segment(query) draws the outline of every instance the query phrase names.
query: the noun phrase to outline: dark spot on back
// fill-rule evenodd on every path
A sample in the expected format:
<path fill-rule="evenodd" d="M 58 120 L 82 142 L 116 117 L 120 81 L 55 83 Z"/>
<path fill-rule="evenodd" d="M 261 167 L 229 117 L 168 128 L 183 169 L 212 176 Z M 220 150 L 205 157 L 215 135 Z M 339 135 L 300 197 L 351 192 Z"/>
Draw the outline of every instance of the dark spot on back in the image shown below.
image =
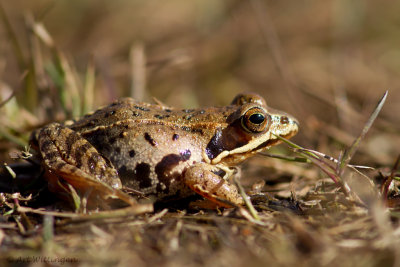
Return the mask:
<path fill-rule="evenodd" d="M 171 177 L 170 178 L 169 173 L 173 167 L 174 168 L 181 160 L 181 156 L 176 154 L 170 154 L 166 156 L 155 166 L 155 171 L 160 182 L 163 182 L 167 187 L 170 185 L 170 181 Z"/>
<path fill-rule="evenodd" d="M 134 179 L 135 175 L 135 174 L 134 170 L 129 169 L 124 165 L 118 169 L 118 175 L 121 179 L 121 182 L 126 183 L 127 180 L 128 182 Z"/>
<path fill-rule="evenodd" d="M 99 129 L 97 131 L 91 132 L 85 134 L 85 133 L 81 134 L 101 155 L 109 155 L 114 152 L 114 147 L 112 144 L 116 142 L 115 138 L 109 138 L 109 136 L 106 136 L 103 130 Z"/>
<path fill-rule="evenodd" d="M 103 131 L 99 129 L 98 131 L 92 132 L 88 134 L 80 134 L 87 140 L 88 140 L 91 145 L 96 148 L 96 150 L 103 154 L 111 151 L 111 144 L 109 138 L 104 135 L 104 131 Z M 110 140 L 113 142 L 115 142 L 115 138 L 114 140 Z"/>
<path fill-rule="evenodd" d="M 115 110 L 111 110 L 113 111 L 107 112 L 104 116 L 104 118 L 107 118 L 115 114 Z"/>
<path fill-rule="evenodd" d="M 191 120 L 193 116 L 193 114 L 189 115 L 186 115 L 182 117 L 187 120 Z"/>
<path fill-rule="evenodd" d="M 161 161 L 155 166 L 155 172 L 160 182 L 163 182 L 166 186 L 168 188 L 170 184 L 170 180 L 177 174 L 170 174 L 170 172 L 175 166 L 179 164 L 180 161 L 185 161 L 189 159 L 191 155 L 191 154 L 190 150 L 184 150 L 186 151 L 182 151 L 179 155 L 177 154 L 167 154 L 169 155 L 163 157 Z"/>
<path fill-rule="evenodd" d="M 196 133 L 203 134 L 203 130 L 199 128 L 193 128 L 192 127 L 191 132 Z"/>
<path fill-rule="evenodd" d="M 158 119 L 163 119 L 167 116 L 165 116 L 159 114 L 155 114 L 154 117 Z"/>
<path fill-rule="evenodd" d="M 137 164 L 134 173 L 135 171 L 135 176 L 136 176 L 139 183 L 140 188 L 144 188 L 149 187 L 152 185 L 152 181 L 150 177 L 150 165 L 146 163 L 139 163 L 141 164 Z"/>
<path fill-rule="evenodd" d="M 131 113 L 132 111 L 132 116 L 137 117 L 141 115 L 139 112 L 132 110 Z"/>
<path fill-rule="evenodd" d="M 172 110 L 170 109 L 163 109 L 167 112 L 172 112 Z"/>
<path fill-rule="evenodd" d="M 121 154 L 121 148 L 120 147 L 116 147 L 115 150 L 115 152 L 119 154 L 120 152 Z"/>
<path fill-rule="evenodd" d="M 88 122 L 86 126 L 94 126 L 98 125 L 99 121 L 98 119 L 92 119 L 89 121 Z"/>
<path fill-rule="evenodd" d="M 139 110 L 146 111 L 150 111 L 150 109 L 140 106 L 135 106 L 133 107 Z"/>
<path fill-rule="evenodd" d="M 191 155 L 191 151 L 187 149 L 187 150 L 182 151 L 180 152 L 181 158 L 182 161 L 186 161 L 190 159 Z"/>
<path fill-rule="evenodd" d="M 108 141 L 111 145 L 112 144 L 116 142 L 116 138 L 115 137 L 111 137 Z"/>
<path fill-rule="evenodd" d="M 174 141 L 178 140 L 179 136 L 178 134 L 173 134 L 172 139 Z"/>
<path fill-rule="evenodd" d="M 164 190 L 161 184 L 162 183 L 157 183 L 156 190 L 158 192 L 163 192 Z"/>
<path fill-rule="evenodd" d="M 129 155 L 132 159 L 135 155 L 135 151 L 133 149 L 129 151 Z"/>
<path fill-rule="evenodd" d="M 149 133 L 146 132 L 144 135 L 145 140 L 149 142 L 152 146 L 156 146 L 157 144 L 157 142 L 151 137 Z"/>
<path fill-rule="evenodd" d="M 84 126 L 88 127 L 92 127 L 95 126 L 95 122 L 91 121 L 90 121 Z"/>
<path fill-rule="evenodd" d="M 146 163 L 140 163 L 136 165 L 135 169 L 128 169 L 125 165 L 119 168 L 118 170 L 118 174 L 121 180 L 122 184 L 129 187 L 129 186 L 133 186 L 134 182 L 139 182 L 139 189 L 142 188 L 149 187 L 151 186 L 150 169 L 150 165 Z"/>

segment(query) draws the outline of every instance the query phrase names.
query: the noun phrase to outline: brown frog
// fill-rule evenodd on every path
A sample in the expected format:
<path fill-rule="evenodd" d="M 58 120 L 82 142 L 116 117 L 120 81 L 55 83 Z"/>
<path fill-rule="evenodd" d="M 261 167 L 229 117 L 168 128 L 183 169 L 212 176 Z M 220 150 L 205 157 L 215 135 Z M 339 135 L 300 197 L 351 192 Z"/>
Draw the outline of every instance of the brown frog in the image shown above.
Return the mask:
<path fill-rule="evenodd" d="M 239 94 L 229 106 L 192 109 L 177 109 L 159 105 L 140 102 L 129 98 L 121 99 L 74 122 L 52 123 L 34 132 L 31 137 L 31 144 L 38 152 L 51 188 L 57 192 L 64 191 L 68 195 L 73 190 L 91 199 L 100 199 L 117 198 L 134 205 L 133 198 L 119 190 L 123 188 L 136 190 L 147 196 L 153 196 L 158 200 L 189 196 L 195 192 L 225 207 L 231 203 L 239 205 L 244 203 L 235 186 L 226 179 L 233 174 L 233 167 L 247 158 L 262 150 L 280 142 L 276 136 L 289 138 L 297 133 L 299 125 L 295 118 L 287 114 L 268 107 L 264 99 L 257 94 Z"/>

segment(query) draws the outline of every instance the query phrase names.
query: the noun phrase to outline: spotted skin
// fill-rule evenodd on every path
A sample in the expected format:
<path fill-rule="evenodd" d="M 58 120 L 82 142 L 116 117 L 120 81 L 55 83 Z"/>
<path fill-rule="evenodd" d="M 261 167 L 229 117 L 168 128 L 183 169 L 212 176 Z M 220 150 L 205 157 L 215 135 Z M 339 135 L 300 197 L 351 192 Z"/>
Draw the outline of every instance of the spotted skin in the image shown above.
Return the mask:
<path fill-rule="evenodd" d="M 288 138 L 294 135 L 298 129 L 298 122 L 289 115 L 268 107 L 260 96 L 253 94 L 247 94 L 236 97 L 231 105 L 223 107 L 213 107 L 198 109 L 177 109 L 135 101 L 129 98 L 119 100 L 84 117 L 77 121 L 50 124 L 32 134 L 30 143 L 39 151 L 49 182 L 55 184 L 62 180 L 83 192 L 101 188 L 92 195 L 115 196 L 125 198 L 125 194 L 120 191 L 122 187 L 134 189 L 148 196 L 153 195 L 159 200 L 172 197 L 179 198 L 191 195 L 195 192 L 223 206 L 230 206 L 225 203 L 244 204 L 235 186 L 226 181 L 230 168 L 262 150 L 278 143 L 276 135 Z M 221 202 L 216 199 L 227 200 Z"/>

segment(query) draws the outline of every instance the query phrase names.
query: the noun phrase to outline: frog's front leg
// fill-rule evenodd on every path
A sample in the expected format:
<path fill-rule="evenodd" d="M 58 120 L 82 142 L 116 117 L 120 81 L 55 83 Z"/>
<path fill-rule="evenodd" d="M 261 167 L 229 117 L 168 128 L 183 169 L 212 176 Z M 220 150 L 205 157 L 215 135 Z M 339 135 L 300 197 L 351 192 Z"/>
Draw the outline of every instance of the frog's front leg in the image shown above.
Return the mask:
<path fill-rule="evenodd" d="M 191 188 L 195 192 L 209 200 L 216 203 L 220 206 L 225 207 L 232 207 L 228 202 L 238 205 L 243 205 L 244 201 L 242 197 L 238 192 L 238 190 L 236 186 L 230 183 L 216 173 L 221 172 L 221 169 L 215 166 L 205 163 L 201 163 L 193 166 L 186 170 L 184 177 L 185 184 Z M 227 202 L 222 201 L 226 200 Z"/>
<path fill-rule="evenodd" d="M 68 187 L 61 185 L 66 182 L 82 195 L 89 195 L 89 199 L 96 197 L 101 199 L 118 198 L 130 204 L 134 204 L 132 198 L 120 191 L 121 186 L 121 182 L 116 171 L 112 165 L 104 159 L 90 143 L 74 131 L 64 126 L 57 123 L 52 123 L 41 129 L 37 138 L 40 153 L 43 159 L 43 164 L 46 170 L 45 176 L 49 182 L 50 188 L 56 191 L 64 189 L 68 191 Z"/>

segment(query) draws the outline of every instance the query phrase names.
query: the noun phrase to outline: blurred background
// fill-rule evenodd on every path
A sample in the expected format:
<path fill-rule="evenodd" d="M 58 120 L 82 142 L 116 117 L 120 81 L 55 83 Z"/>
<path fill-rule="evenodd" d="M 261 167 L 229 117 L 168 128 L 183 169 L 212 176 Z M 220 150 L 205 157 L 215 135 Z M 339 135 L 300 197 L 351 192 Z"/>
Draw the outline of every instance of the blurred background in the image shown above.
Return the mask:
<path fill-rule="evenodd" d="M 0 0 L 0 167 L 4 162 L 15 163 L 14 157 L 27 145 L 31 130 L 51 122 L 74 118 L 124 95 L 151 102 L 155 98 L 167 105 L 186 108 L 229 104 L 237 93 L 251 91 L 261 94 L 270 106 L 290 113 L 300 121 L 300 133 L 291 140 L 300 145 L 338 158 L 357 138 L 384 92 L 390 90 L 385 105 L 350 163 L 378 167 L 372 171 L 365 170 L 363 176 L 353 171 L 342 176 L 356 196 L 349 197 L 315 165 L 255 157 L 243 164 L 241 182 L 246 189 L 260 190 L 273 198 L 269 206 L 258 206 L 263 225 L 242 218 L 244 213 L 207 211 L 188 213 L 171 209 L 141 216 L 86 220 L 52 219 L 54 215 L 25 214 L 19 206 L 43 207 L 42 200 L 53 202 L 55 198 L 39 192 L 23 179 L 16 180 L 33 191 L 33 203 L 0 193 L 0 241 L 2 252 L 0 260 L 7 259 L 14 267 L 18 256 L 39 255 L 51 259 L 76 258 L 88 265 L 109 265 L 117 263 L 121 266 L 163 265 L 180 266 L 395 266 L 399 259 L 399 177 L 398 166 L 392 169 L 400 150 L 400 1 L 299 0 L 293 1 L 252 0 L 138 0 Z M 281 154 L 289 152 L 285 146 L 275 146 L 269 153 Z M 375 208 L 383 199 L 392 210 Z M 29 170 L 23 176 L 31 179 L 41 177 Z M 332 170 L 340 173 L 340 168 L 333 164 Z"/>
<path fill-rule="evenodd" d="M 167 1 L 89 0 L 83 1 L 15 0 L 1 2 L 3 22 L 0 26 L 0 99 L 3 101 L 14 92 L 19 106 L 18 112 L 7 103 L 0 123 L 19 133 L 56 119 L 60 120 L 76 115 L 80 112 L 61 113 L 56 96 L 77 92 L 79 96 L 87 96 L 88 72 L 93 74 L 90 83 L 94 89 L 86 107 L 79 110 L 90 110 L 121 96 L 132 96 L 149 102 L 154 97 L 167 105 L 184 107 L 227 105 L 238 92 L 252 91 L 262 95 L 270 106 L 283 110 L 297 117 L 303 126 L 295 141 L 306 147 L 317 149 L 337 156 L 339 149 L 349 145 L 359 133 L 385 90 L 389 90 L 389 96 L 377 122 L 361 150 L 374 157 L 374 164 L 391 164 L 400 147 L 399 133 L 400 93 L 399 87 L 400 49 L 400 4 L 388 0 L 376 1 L 317 0 L 301 1 L 239 0 L 171 0 Z M 74 74 L 75 83 L 68 83 L 68 75 L 61 79 L 64 85 L 57 83 L 57 64 L 63 65 L 62 73 L 69 71 Z M 26 81 L 32 73 L 27 70 L 35 70 L 30 85 Z M 69 63 L 67 69 L 61 60 Z M 21 106 L 24 113 L 21 120 Z M 60 94 L 59 87 L 65 88 Z"/>

